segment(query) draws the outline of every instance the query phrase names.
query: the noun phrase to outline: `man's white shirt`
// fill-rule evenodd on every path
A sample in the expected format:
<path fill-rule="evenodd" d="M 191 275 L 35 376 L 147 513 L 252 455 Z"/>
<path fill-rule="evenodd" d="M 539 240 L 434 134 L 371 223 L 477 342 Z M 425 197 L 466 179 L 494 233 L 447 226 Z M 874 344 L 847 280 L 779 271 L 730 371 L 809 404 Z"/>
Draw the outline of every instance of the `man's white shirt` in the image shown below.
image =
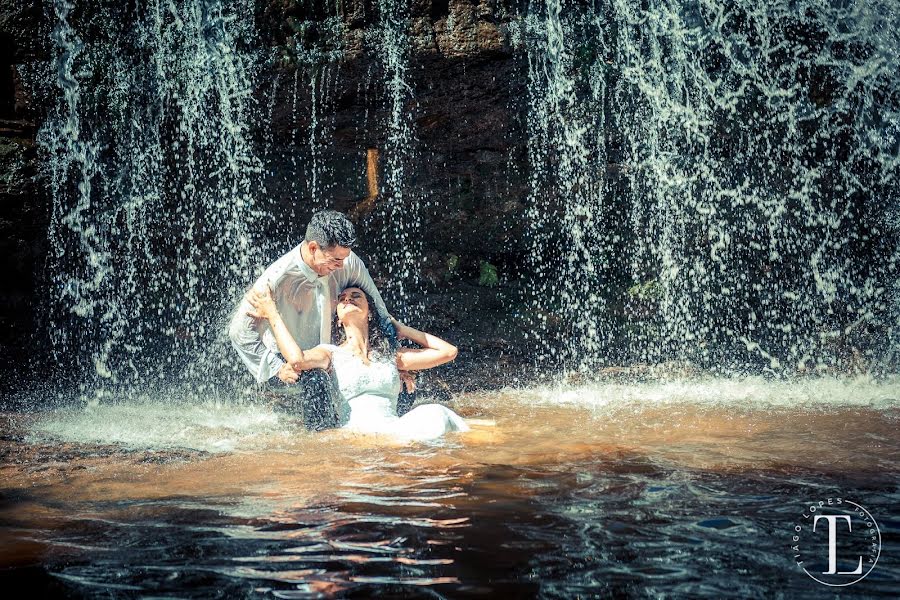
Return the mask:
<path fill-rule="evenodd" d="M 284 255 L 267 268 L 254 285 L 255 289 L 262 290 L 268 285 L 284 323 L 302 350 L 307 350 L 324 343 L 331 343 L 331 321 L 339 293 L 349 285 L 358 286 L 373 298 L 376 312 L 385 317 L 388 313 L 383 301 L 362 260 L 352 252 L 344 261 L 344 267 L 320 278 L 301 258 L 301 244 Z M 244 297 L 230 323 L 229 334 L 233 345 L 244 363 L 258 382 L 264 382 L 277 374 L 284 361 L 279 355 L 276 342 L 267 322 L 246 315 L 253 308 Z"/>

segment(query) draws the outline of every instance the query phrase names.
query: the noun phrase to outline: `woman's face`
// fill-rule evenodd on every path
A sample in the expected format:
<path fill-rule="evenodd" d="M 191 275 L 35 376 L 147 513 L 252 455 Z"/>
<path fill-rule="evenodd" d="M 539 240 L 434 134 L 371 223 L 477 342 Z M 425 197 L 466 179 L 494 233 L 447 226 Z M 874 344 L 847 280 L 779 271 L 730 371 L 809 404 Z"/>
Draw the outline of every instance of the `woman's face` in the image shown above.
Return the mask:
<path fill-rule="evenodd" d="M 350 287 L 343 290 L 338 297 L 337 314 L 338 319 L 343 322 L 346 316 L 354 314 L 358 314 L 364 319 L 368 318 L 369 309 L 368 302 L 362 290 L 354 287 Z"/>

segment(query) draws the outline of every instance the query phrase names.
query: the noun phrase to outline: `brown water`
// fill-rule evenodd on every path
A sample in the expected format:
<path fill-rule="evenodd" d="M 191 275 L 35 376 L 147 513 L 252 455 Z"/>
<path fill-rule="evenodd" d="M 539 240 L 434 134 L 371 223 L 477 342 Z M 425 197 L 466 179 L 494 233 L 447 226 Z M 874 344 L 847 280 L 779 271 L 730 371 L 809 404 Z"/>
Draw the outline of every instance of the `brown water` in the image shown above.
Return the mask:
<path fill-rule="evenodd" d="M 860 382 L 787 384 L 720 382 L 598 386 L 580 389 L 511 391 L 463 396 L 450 405 L 473 423 L 473 431 L 430 445 L 398 445 L 389 440 L 342 433 L 305 434 L 297 423 L 262 406 L 134 404 L 58 412 L 4 414 L 0 495 L 0 582 L 44 594 L 83 597 L 422 597 L 647 597 L 831 597 L 897 597 L 899 579 L 900 524 L 897 520 L 900 404 L 895 384 Z M 808 502 L 839 495 L 864 505 L 879 522 L 883 555 L 869 577 L 849 588 L 829 588 L 812 580 L 791 560 L 790 530 Z"/>

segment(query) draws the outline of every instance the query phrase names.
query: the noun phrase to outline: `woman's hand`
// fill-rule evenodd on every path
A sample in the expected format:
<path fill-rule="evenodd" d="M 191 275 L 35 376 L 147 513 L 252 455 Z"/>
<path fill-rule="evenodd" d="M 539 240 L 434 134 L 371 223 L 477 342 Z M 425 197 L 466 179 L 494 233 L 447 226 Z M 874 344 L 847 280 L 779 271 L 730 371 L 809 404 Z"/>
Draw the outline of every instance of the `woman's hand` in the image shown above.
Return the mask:
<path fill-rule="evenodd" d="M 261 292 L 256 289 L 251 289 L 246 296 L 249 303 L 253 306 L 253 310 L 247 312 L 248 316 L 261 319 L 271 319 L 272 315 L 277 314 L 277 308 L 270 290 L 267 285 L 266 288 Z"/>
<path fill-rule="evenodd" d="M 458 351 L 455 346 L 438 337 L 418 330 L 412 327 L 400 323 L 395 320 L 394 322 L 399 338 L 405 338 L 420 346 L 420 348 L 408 348 L 402 347 L 398 349 L 395 358 L 398 371 L 408 371 L 432 368 L 451 361 L 456 358 Z"/>

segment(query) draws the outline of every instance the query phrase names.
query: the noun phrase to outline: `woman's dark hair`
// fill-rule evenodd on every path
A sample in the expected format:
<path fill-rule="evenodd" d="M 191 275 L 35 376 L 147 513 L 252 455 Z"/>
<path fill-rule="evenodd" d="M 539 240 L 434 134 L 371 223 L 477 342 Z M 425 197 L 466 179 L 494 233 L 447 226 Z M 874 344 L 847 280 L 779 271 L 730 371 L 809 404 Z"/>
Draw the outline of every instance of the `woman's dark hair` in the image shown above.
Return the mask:
<path fill-rule="evenodd" d="M 369 334 L 368 338 L 369 352 L 374 361 L 387 361 L 392 360 L 395 353 L 388 338 L 384 333 L 380 325 L 380 320 L 372 297 L 356 284 L 350 283 L 345 288 L 358 288 L 364 295 L 369 306 L 368 324 Z M 339 346 L 346 341 L 346 334 L 338 319 L 335 311 L 332 320 L 332 343 Z"/>

